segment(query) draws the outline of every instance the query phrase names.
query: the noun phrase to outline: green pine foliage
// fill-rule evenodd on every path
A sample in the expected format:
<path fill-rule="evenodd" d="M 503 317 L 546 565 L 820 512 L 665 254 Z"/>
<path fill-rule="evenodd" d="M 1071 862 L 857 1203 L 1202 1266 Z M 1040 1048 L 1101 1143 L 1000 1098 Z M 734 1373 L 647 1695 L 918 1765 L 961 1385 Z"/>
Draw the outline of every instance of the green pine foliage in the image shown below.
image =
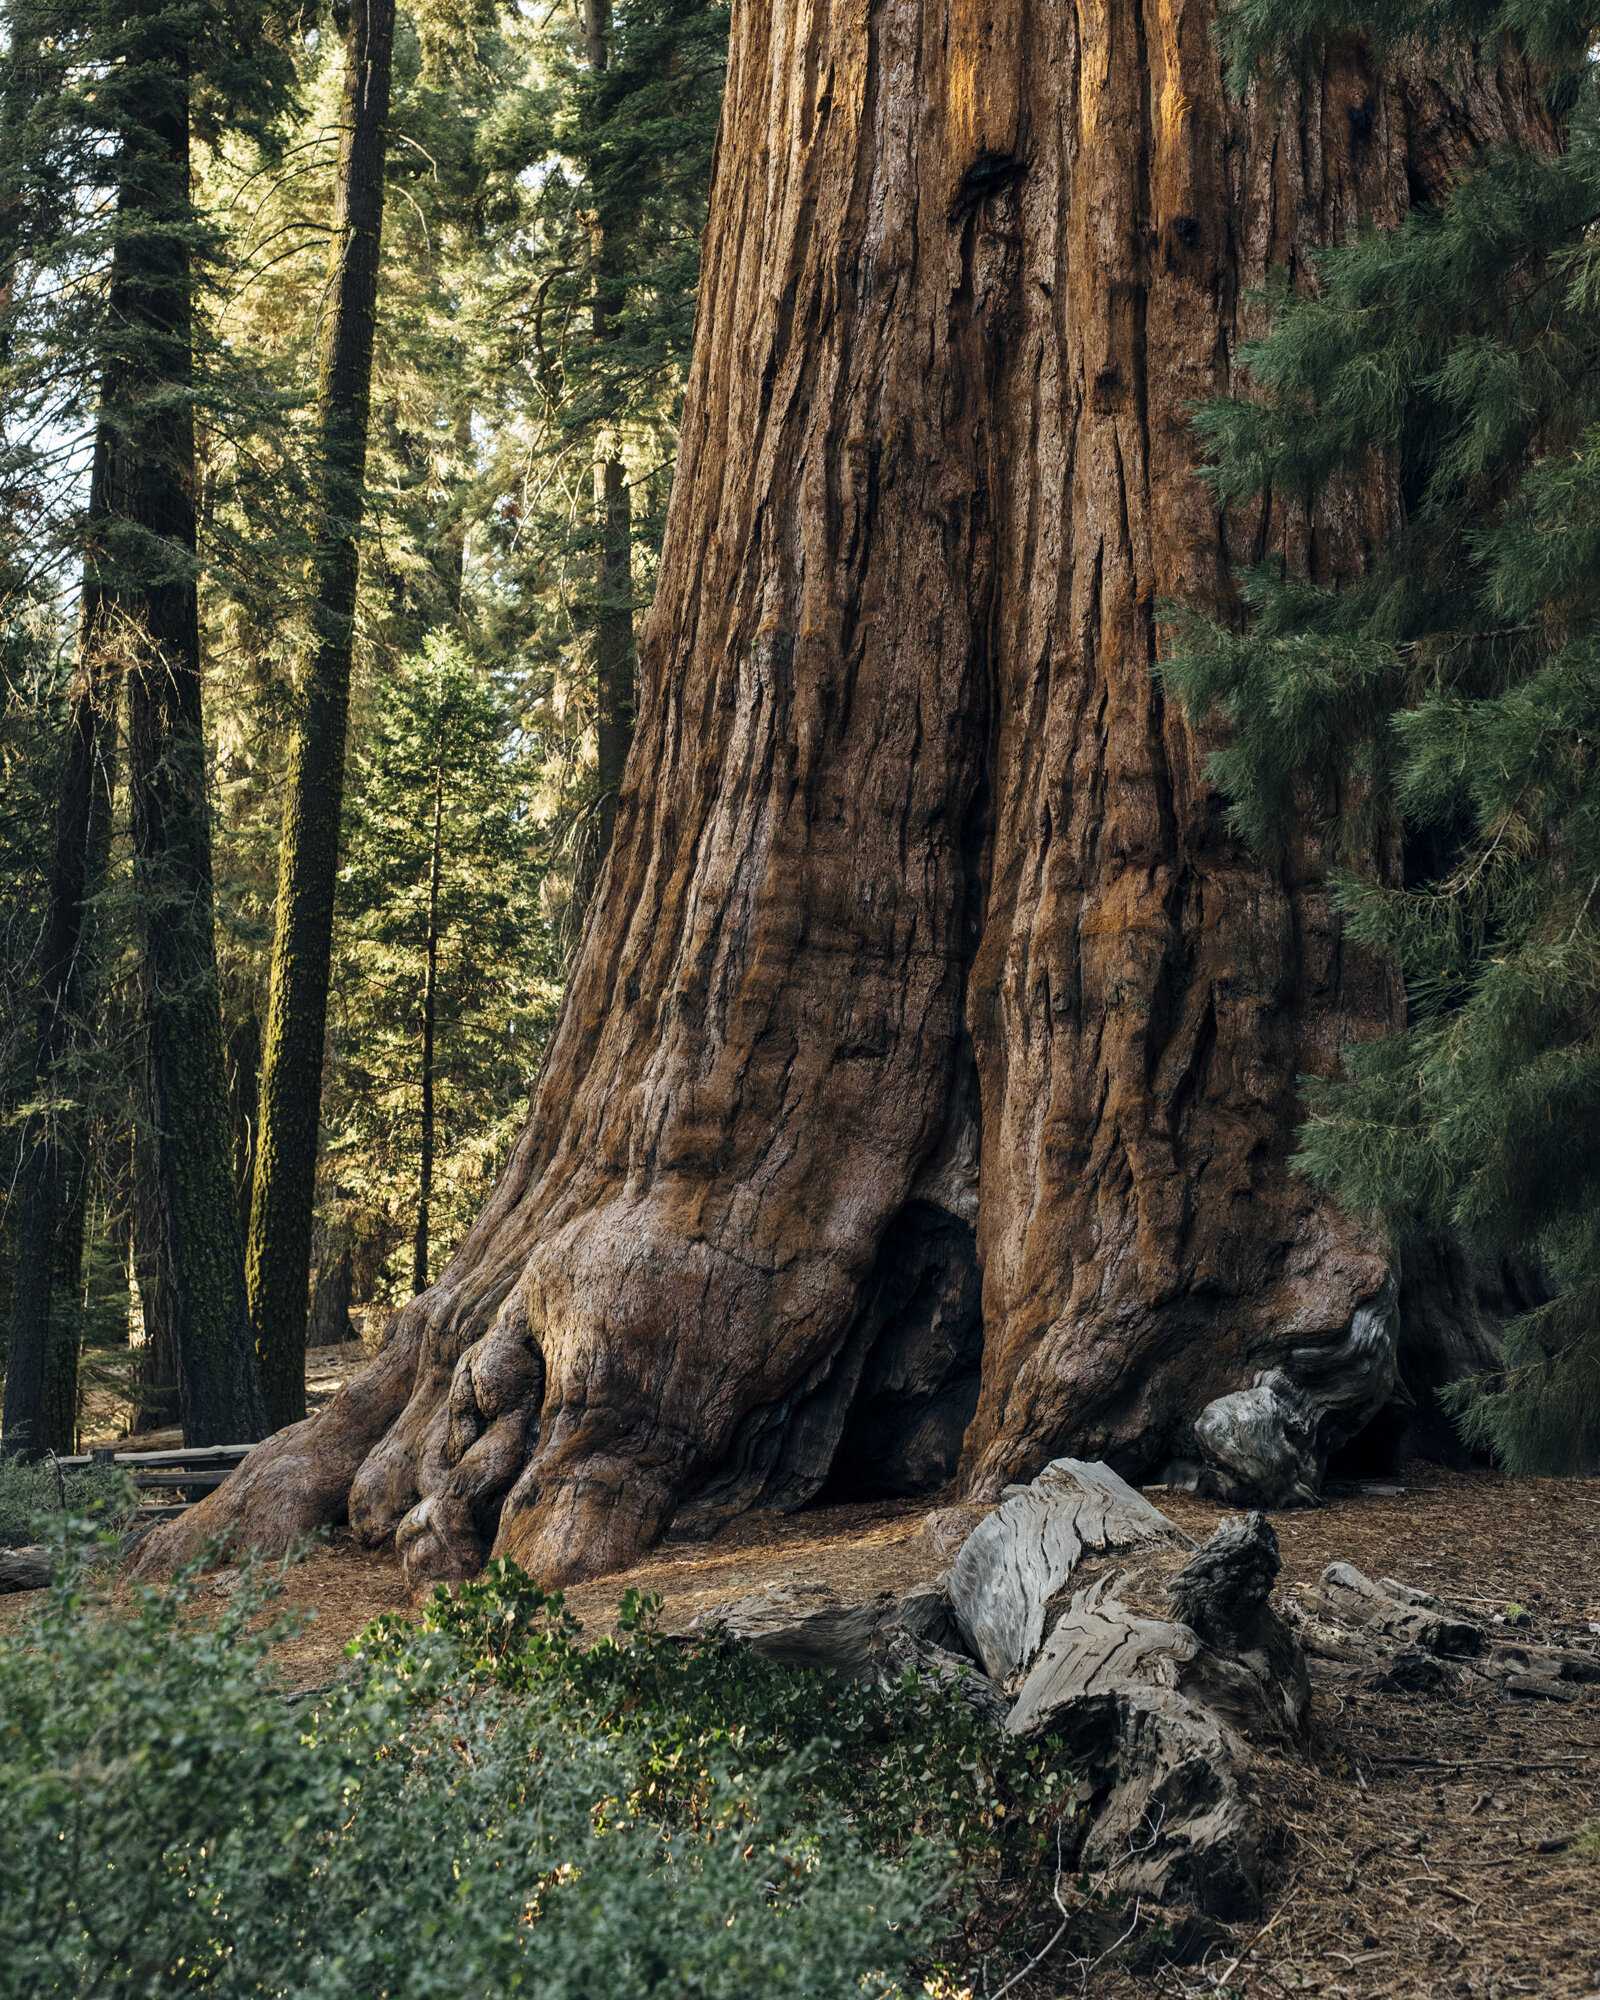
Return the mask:
<path fill-rule="evenodd" d="M 1250 74 L 1257 66 L 1279 67 L 1286 61 L 1315 62 L 1325 37 L 1356 35 L 1382 54 L 1399 55 L 1410 49 L 1458 46 L 1464 38 L 1478 37 L 1490 45 L 1504 36 L 1538 64 L 1559 69 L 1582 59 L 1593 41 L 1593 9 L 1583 0 L 1226 0 L 1219 24 L 1222 42 L 1238 76 Z"/>
<path fill-rule="evenodd" d="M 437 635 L 375 689 L 366 734 L 352 773 L 338 905 L 326 1168 L 331 1202 L 356 1240 L 381 1245 L 378 1298 L 409 1296 L 408 1251 L 420 1171 L 422 1018 L 431 913 L 437 960 L 434 1079 L 439 1161 L 432 1192 L 436 1271 L 480 1209 L 526 1111 L 527 1095 L 560 999 L 561 958 L 555 924 L 540 906 L 543 846 L 549 835 L 529 810 L 533 758 L 508 687 L 471 660 L 459 643 Z M 438 886 L 433 892 L 434 819 L 438 803 Z"/>
<path fill-rule="evenodd" d="M 1244 578 L 1245 630 L 1182 622 L 1165 676 L 1196 718 L 1216 709 L 1234 726 L 1212 766 L 1239 829 L 1269 857 L 1309 831 L 1343 854 L 1335 890 L 1348 935 L 1400 964 L 1409 1001 L 1404 1032 L 1352 1051 L 1344 1080 L 1313 1083 L 1299 1164 L 1356 1210 L 1382 1214 L 1398 1236 L 1455 1227 L 1479 1250 L 1541 1271 L 1549 1298 L 1506 1327 L 1506 1372 L 1452 1392 L 1464 1433 L 1518 1470 L 1572 1471 L 1600 1457 L 1600 573 L 1600 93 L 1587 51 L 1600 31 L 1600 8 L 1557 5 L 1310 6 L 1243 0 L 1226 25 L 1246 53 L 1291 31 L 1339 27 L 1513 30 L 1551 62 L 1545 86 L 1562 125 L 1559 151 L 1493 150 L 1472 161 L 1445 202 L 1321 257 L 1316 291 L 1273 295 L 1271 331 L 1245 353 L 1256 394 L 1199 411 L 1213 488 L 1224 503 L 1301 502 L 1384 473 L 1398 484 L 1402 513 L 1361 580 L 1336 590 L 1266 566 Z M 1372 853 L 1404 854 L 1403 865 L 1370 866 Z"/>

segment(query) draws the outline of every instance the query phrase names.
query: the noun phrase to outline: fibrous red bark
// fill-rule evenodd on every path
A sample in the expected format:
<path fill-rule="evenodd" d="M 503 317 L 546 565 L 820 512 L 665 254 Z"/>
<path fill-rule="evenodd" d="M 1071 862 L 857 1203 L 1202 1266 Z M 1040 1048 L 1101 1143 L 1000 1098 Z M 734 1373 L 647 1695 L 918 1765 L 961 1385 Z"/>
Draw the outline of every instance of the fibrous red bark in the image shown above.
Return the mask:
<path fill-rule="evenodd" d="M 1232 563 L 1279 547 L 1328 580 L 1353 572 L 1396 513 L 1382 480 L 1312 517 L 1281 507 L 1220 521 L 1194 471 L 1190 403 L 1237 387 L 1237 343 L 1260 322 L 1247 296 L 1277 266 L 1304 280 L 1308 250 L 1443 188 L 1464 150 L 1530 118 L 1529 80 L 1510 59 L 1462 60 L 1448 78 L 1380 75 L 1357 47 L 1332 51 L 1318 76 L 1228 97 L 1208 8 L 1180 0 L 1080 0 L 1076 7 L 756 0 L 737 9 L 690 389 L 657 600 L 641 647 L 639 721 L 608 864 L 526 1130 L 487 1209 L 433 1289 L 404 1309 L 370 1378 L 262 1451 L 164 1547 L 220 1524 L 273 1544 L 343 1504 L 364 1539 L 394 1538 L 414 1576 L 460 1574 L 494 1546 L 550 1581 L 609 1570 L 668 1527 L 703 1533 L 737 1507 L 959 1478 L 985 1496 L 1067 1451 L 1136 1472 L 1205 1455 L 1196 1419 L 1272 1370 L 1255 1404 L 1226 1410 L 1217 1435 L 1301 1424 L 1303 1471 L 1383 1404 L 1394 1384 L 1396 1322 L 1387 1245 L 1288 1170 L 1298 1077 L 1394 1019 L 1392 983 L 1340 943 L 1312 854 L 1270 872 L 1234 841 L 1202 773 L 1208 745 L 1163 700 L 1155 664 L 1163 599 L 1228 613 Z M 1251 1480 L 1220 1459 L 1210 1473 L 1242 1492 Z"/>

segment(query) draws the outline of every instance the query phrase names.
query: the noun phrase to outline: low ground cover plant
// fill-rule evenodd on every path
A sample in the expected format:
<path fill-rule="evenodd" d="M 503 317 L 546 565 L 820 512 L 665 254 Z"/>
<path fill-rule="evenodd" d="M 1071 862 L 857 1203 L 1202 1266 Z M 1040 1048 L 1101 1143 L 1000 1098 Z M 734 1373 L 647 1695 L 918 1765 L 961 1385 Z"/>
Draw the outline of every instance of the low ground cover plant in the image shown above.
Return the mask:
<path fill-rule="evenodd" d="M 888 1691 L 655 1636 L 650 1602 L 624 1600 L 618 1637 L 585 1646 L 565 1608 L 510 1565 L 431 1603 L 419 1624 L 383 1619 L 354 1644 L 347 1676 L 314 1696 L 287 1696 L 271 1682 L 274 1576 L 258 1565 L 220 1605 L 200 1569 L 119 1602 L 64 1536 L 58 1582 L 0 1642 L 0 1989 L 10 1996 L 137 1996 L 189 1983 L 217 1993 L 424 2000 L 513 1993 L 562 2000 L 661 1994 L 739 2000 L 920 1992 L 973 1925 L 992 1931 L 994 1885 L 1005 1879 L 1016 1902 L 1054 1847 L 1071 1778 L 977 1719 L 956 1691 L 907 1682 Z"/>

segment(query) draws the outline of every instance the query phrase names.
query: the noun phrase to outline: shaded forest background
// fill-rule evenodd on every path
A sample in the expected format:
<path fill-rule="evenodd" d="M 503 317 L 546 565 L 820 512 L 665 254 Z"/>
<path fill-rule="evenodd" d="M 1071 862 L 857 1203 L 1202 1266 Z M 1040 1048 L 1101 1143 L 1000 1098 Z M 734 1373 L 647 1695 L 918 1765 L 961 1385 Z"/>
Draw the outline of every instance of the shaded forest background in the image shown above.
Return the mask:
<path fill-rule="evenodd" d="M 397 21 L 350 731 L 317 1182 L 312 1341 L 349 1338 L 348 1307 L 390 1308 L 436 1275 L 487 1196 L 522 1117 L 597 873 L 620 761 L 614 744 L 602 773 L 596 661 L 606 642 L 630 672 L 633 623 L 650 600 L 672 470 L 726 50 L 725 7 L 665 0 L 604 20 L 605 69 L 592 65 L 584 17 L 562 7 L 422 7 Z M 149 1180 L 127 787 L 114 785 L 107 868 L 92 902 L 96 972 L 60 1071 L 41 1086 L 34 1073 L 36 1012 L 60 769 L 70 723 L 95 380 L 73 299 L 104 285 L 108 220 L 80 184 L 64 130 L 48 188 L 26 122 L 48 79 L 13 64 L 4 202 L 31 235 L 29 264 L 14 263 L 4 357 L 3 718 L 0 722 L 0 877 L 7 885 L 0 996 L 3 1187 L 15 1193 L 29 1108 L 64 1115 L 82 1171 L 82 1270 L 50 1305 L 88 1349 L 141 1341 L 140 1421 L 172 1420 L 177 1358 L 144 1334 L 159 1277 Z M 311 642 L 310 494 L 318 317 L 325 311 L 345 13 L 309 10 L 269 25 L 279 117 L 264 126 L 237 117 L 194 152 L 196 210 L 205 222 L 197 441 L 200 606 L 223 1021 L 240 1228 L 248 1227 L 293 677 Z M 0 1326 L 9 1319 L 19 1203 L 0 1204 Z M 593 311 L 595 246 L 604 236 L 611 299 L 603 321 Z M 40 210 L 55 202 L 53 256 L 39 258 Z"/>

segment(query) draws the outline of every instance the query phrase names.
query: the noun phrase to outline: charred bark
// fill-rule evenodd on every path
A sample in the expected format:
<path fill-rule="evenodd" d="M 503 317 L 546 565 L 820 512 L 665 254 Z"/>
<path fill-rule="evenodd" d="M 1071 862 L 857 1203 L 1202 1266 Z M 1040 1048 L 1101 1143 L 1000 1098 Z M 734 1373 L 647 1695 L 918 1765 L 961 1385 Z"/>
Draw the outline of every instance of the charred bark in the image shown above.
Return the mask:
<path fill-rule="evenodd" d="M 780 2 L 737 11 L 693 365 L 658 592 L 640 649 L 639 719 L 606 870 L 526 1130 L 488 1207 L 434 1287 L 404 1311 L 371 1382 L 251 1466 L 191 1520 L 275 1544 L 317 1517 L 303 1488 L 321 1462 L 354 1463 L 349 1519 L 366 1541 L 395 1538 L 413 1575 L 457 1574 L 495 1547 L 551 1581 L 609 1570 L 671 1524 L 764 1499 L 793 1507 L 818 1492 L 871 1401 L 874 1296 L 920 1203 L 969 1231 L 982 1282 L 981 1382 L 960 1465 L 966 1489 L 988 1497 L 1066 1451 L 1136 1472 L 1200 1451 L 1196 1420 L 1266 1370 L 1319 1397 L 1303 1472 L 1388 1397 L 1396 1359 L 1388 1245 L 1288 1170 L 1298 1076 L 1394 1020 L 1394 983 L 1340 941 L 1315 853 L 1272 873 L 1234 841 L 1202 773 L 1209 744 L 1163 704 L 1153 668 L 1163 599 L 1230 614 L 1236 560 L 1288 548 L 1325 581 L 1355 572 L 1397 511 L 1382 480 L 1309 517 L 1284 507 L 1220 519 L 1197 479 L 1189 403 L 1238 386 L 1231 357 L 1258 322 L 1247 295 L 1277 266 L 1304 277 L 1307 251 L 1439 191 L 1466 147 L 1524 129 L 1535 97 L 1514 58 L 1467 54 L 1445 80 L 1379 74 L 1353 45 L 1277 97 L 1227 95 L 1208 9 L 1171 0 L 1047 10 L 890 0 L 851 14 Z"/>

